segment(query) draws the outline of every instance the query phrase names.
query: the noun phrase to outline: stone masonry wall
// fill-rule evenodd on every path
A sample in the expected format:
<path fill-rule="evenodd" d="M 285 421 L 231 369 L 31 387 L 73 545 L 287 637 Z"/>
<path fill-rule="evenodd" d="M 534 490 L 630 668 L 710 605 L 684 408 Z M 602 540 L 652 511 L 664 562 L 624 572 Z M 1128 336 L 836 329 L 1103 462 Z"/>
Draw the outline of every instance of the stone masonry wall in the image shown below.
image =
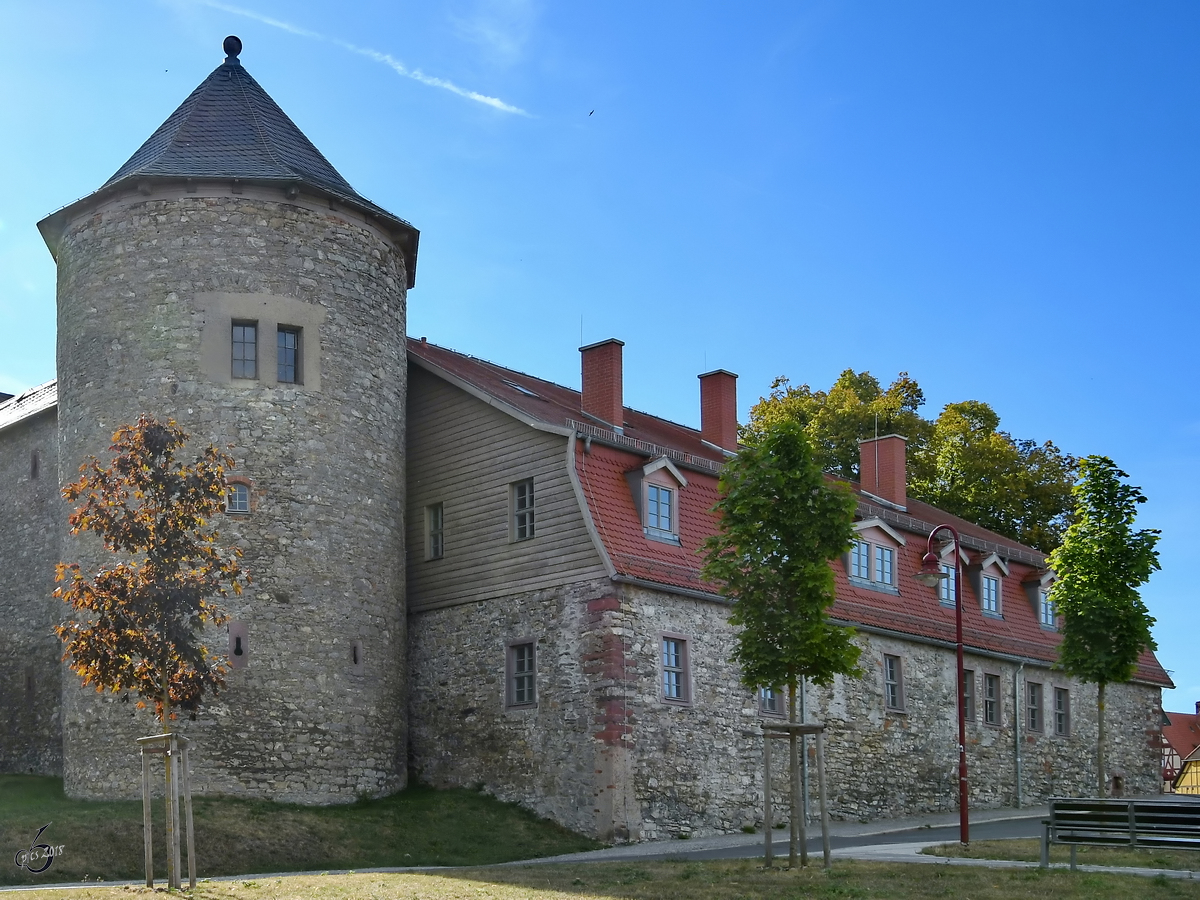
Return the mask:
<path fill-rule="evenodd" d="M 602 642 L 595 611 L 612 593 L 612 585 L 605 579 L 412 614 L 409 653 L 411 766 L 418 777 L 434 786 L 476 786 L 505 801 L 519 802 L 538 813 L 584 833 L 612 834 L 612 821 L 604 821 L 597 799 L 597 766 L 606 746 L 593 736 L 599 731 L 595 686 L 587 673 Z M 506 653 L 509 642 L 528 639 L 537 642 L 536 707 L 510 709 L 506 704 Z"/>
<path fill-rule="evenodd" d="M 4 574 L 0 582 L 0 773 L 62 774 L 62 752 L 60 644 L 50 629 L 59 619 L 61 603 L 53 598 L 55 564 L 58 560 L 59 536 L 67 511 L 58 494 L 55 410 L 50 409 L 0 431 L 0 554 Z M 37 477 L 33 477 L 34 453 L 37 457 Z"/>
<path fill-rule="evenodd" d="M 211 195 L 203 184 L 196 193 L 121 197 L 70 224 L 59 248 L 59 436 L 63 470 L 72 473 L 88 453 L 104 457 L 113 429 L 143 412 L 176 419 L 197 444 L 231 445 L 238 475 L 251 484 L 252 511 L 216 522 L 227 541 L 241 547 L 254 584 L 226 607 L 245 628 L 245 667 L 232 672 L 222 697 L 178 728 L 194 740 L 193 785 L 198 793 L 246 794 L 307 803 L 345 801 L 400 789 L 406 779 L 404 560 L 404 417 L 406 381 L 404 260 L 385 236 L 350 213 L 283 199 L 283 193 L 247 187 L 242 195 Z M 65 784 L 73 797 L 136 797 L 139 769 L 134 739 L 159 727 L 130 700 L 84 691 L 70 674 L 64 694 Z M 215 375 L 201 345 L 211 348 L 214 328 L 228 360 L 230 318 L 254 320 L 264 315 L 285 324 L 302 324 L 302 367 L 320 375 L 301 384 L 277 384 L 272 370 L 253 380 L 232 380 L 227 367 Z M 63 553 L 90 567 L 102 560 L 94 541 L 71 539 Z M 264 323 L 259 359 L 274 359 L 274 324 Z M 215 650 L 229 650 L 225 629 L 209 635 Z"/>
<path fill-rule="evenodd" d="M 757 697 L 741 686 L 731 656 L 734 636 L 725 604 L 601 581 L 414 615 L 411 627 L 412 757 L 416 772 L 435 785 L 477 785 L 506 800 L 516 801 L 565 825 L 607 839 L 652 839 L 727 832 L 762 823 L 762 715 Z M 836 678 L 831 688 L 806 690 L 807 719 L 827 723 L 826 760 L 831 816 L 844 819 L 875 819 L 958 808 L 954 650 L 887 636 L 858 634 L 864 678 Z M 970 803 L 980 809 L 1017 804 L 1017 731 L 1012 690 L 1014 672 L 1020 692 L 1021 804 L 1034 805 L 1056 795 L 1094 794 L 1095 692 L 1045 669 L 966 655 L 977 684 L 974 720 L 967 727 Z M 1159 691 L 1143 684 L 1109 687 L 1110 769 L 1124 775 L 1126 793 L 1155 793 L 1158 753 L 1153 748 Z M 538 707 L 527 710 L 504 709 L 505 642 L 531 635 L 538 641 Z M 662 701 L 661 637 L 665 633 L 684 637 L 688 648 L 690 704 L 672 704 Z M 1041 734 L 1027 730 L 1025 692 L 1029 680 L 1043 685 L 1046 703 L 1052 703 L 1054 686 L 1069 689 L 1070 734 L 1055 736 L 1051 705 L 1046 707 Z M 902 658 L 905 691 L 903 712 L 885 711 L 882 671 L 884 653 Z M 985 672 L 1000 677 L 999 727 L 983 724 L 982 677 Z M 775 821 L 786 821 L 786 741 L 776 747 Z M 816 744 L 809 742 L 811 809 L 816 810 Z"/>

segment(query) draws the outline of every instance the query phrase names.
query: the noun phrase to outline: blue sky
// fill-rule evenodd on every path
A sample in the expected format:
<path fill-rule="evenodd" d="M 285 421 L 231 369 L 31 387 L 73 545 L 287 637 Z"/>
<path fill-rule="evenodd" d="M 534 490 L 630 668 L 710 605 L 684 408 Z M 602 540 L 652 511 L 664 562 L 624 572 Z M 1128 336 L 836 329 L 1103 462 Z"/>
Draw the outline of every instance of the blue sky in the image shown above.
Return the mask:
<path fill-rule="evenodd" d="M 422 229 L 417 285 L 409 296 L 409 333 L 569 385 L 579 384 L 578 345 L 613 336 L 625 340 L 626 403 L 688 424 L 699 424 L 697 374 L 719 366 L 738 372 L 741 418 L 777 375 L 825 388 L 848 366 L 887 381 L 907 370 L 925 389 L 928 415 L 964 398 L 990 402 L 1015 437 L 1055 441 L 1068 453 L 1111 455 L 1148 494 L 1138 525 L 1163 529 L 1162 566 L 1143 593 L 1155 617 L 1160 658 L 1180 687 L 1163 698 L 1167 709 L 1191 710 L 1200 693 L 1193 572 L 1200 568 L 1192 511 L 1200 486 L 1200 429 L 1193 350 L 1200 285 L 1200 179 L 1197 175 L 1200 6 L 1193 3 L 623 3 L 585 4 L 489 0 L 430 3 L 223 2 L 132 0 L 120 4 L 12 0 L 0 6 L 0 134 L 0 390 L 14 392 L 54 377 L 54 266 L 34 226 L 41 217 L 99 187 L 222 59 L 221 40 L 231 32 L 244 39 L 243 64 L 361 193 Z"/>

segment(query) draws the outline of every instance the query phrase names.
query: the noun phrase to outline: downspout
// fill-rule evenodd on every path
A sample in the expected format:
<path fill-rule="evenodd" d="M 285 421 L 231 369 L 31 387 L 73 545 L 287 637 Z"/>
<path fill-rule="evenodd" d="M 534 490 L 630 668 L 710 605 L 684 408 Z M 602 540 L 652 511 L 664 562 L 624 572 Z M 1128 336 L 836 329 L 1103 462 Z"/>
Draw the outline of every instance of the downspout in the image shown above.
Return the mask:
<path fill-rule="evenodd" d="M 1014 714 L 1015 783 L 1015 807 L 1019 809 L 1022 805 L 1022 774 L 1021 727 L 1022 719 L 1020 705 L 1020 676 L 1023 671 L 1024 665 L 1022 662 L 1014 671 L 1013 680 Z"/>

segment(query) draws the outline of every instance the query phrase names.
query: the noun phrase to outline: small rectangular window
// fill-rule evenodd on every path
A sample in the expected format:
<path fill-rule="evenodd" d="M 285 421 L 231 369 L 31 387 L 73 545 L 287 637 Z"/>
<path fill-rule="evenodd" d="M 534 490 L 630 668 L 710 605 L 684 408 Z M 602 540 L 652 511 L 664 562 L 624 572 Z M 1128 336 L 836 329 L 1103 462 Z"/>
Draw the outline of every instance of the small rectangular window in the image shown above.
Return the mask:
<path fill-rule="evenodd" d="M 894 583 L 894 550 L 886 547 L 876 546 L 876 564 L 874 578 L 876 582 L 890 585 Z"/>
<path fill-rule="evenodd" d="M 982 581 L 982 608 L 984 612 L 995 614 L 1000 614 L 1000 581 L 997 577 L 983 576 Z"/>
<path fill-rule="evenodd" d="M 869 580 L 869 567 L 870 547 L 868 542 L 857 540 L 852 543 L 850 561 L 851 559 L 850 573 L 852 577 L 864 580 Z"/>
<path fill-rule="evenodd" d="M 661 641 L 662 663 L 662 694 L 664 702 L 689 703 L 687 641 L 683 637 L 663 635 Z"/>
<path fill-rule="evenodd" d="M 967 722 L 974 722 L 976 713 L 975 702 L 975 675 L 974 670 L 964 669 L 963 676 L 963 702 L 964 716 Z"/>
<path fill-rule="evenodd" d="M 646 528 L 669 533 L 673 532 L 673 491 L 667 488 L 651 484 L 647 488 L 647 505 Z"/>
<path fill-rule="evenodd" d="M 1054 733 L 1059 736 L 1070 736 L 1070 702 L 1068 689 L 1060 688 L 1054 688 Z"/>
<path fill-rule="evenodd" d="M 443 503 L 437 503 L 426 506 L 426 559 L 439 559 L 443 557 Z"/>
<path fill-rule="evenodd" d="M 984 720 L 985 724 L 997 726 L 1000 724 L 1000 680 L 998 675 L 990 674 L 984 674 Z"/>
<path fill-rule="evenodd" d="M 282 383 L 301 383 L 300 355 L 301 351 L 301 330 L 297 328 L 279 326 L 277 334 L 277 382 Z"/>
<path fill-rule="evenodd" d="M 939 601 L 944 605 L 954 606 L 956 601 L 956 587 L 957 569 L 954 564 L 943 564 L 940 569 L 947 577 L 940 580 L 938 584 L 938 589 Z"/>
<path fill-rule="evenodd" d="M 885 705 L 888 710 L 904 710 L 903 674 L 900 656 L 884 655 L 884 683 Z"/>
<path fill-rule="evenodd" d="M 514 540 L 524 540 L 534 537 L 535 531 L 534 485 L 533 479 L 529 478 L 515 483 L 511 487 L 513 517 L 512 528 Z"/>
<path fill-rule="evenodd" d="M 509 645 L 507 663 L 508 677 L 507 706 L 512 707 L 528 707 L 536 704 L 536 644 L 532 641 L 523 641 Z"/>
<path fill-rule="evenodd" d="M 1050 600 L 1048 592 L 1044 591 L 1039 591 L 1038 595 L 1039 599 L 1039 621 L 1042 626 L 1049 628 L 1056 628 L 1056 614 L 1053 602 Z"/>
<path fill-rule="evenodd" d="M 232 325 L 232 378 L 254 379 L 258 377 L 257 364 L 257 323 L 251 322 L 240 322 L 235 321 Z"/>
<path fill-rule="evenodd" d="M 250 492 L 247 485 L 238 483 L 227 485 L 226 504 L 226 511 L 230 513 L 250 513 Z"/>
<path fill-rule="evenodd" d="M 784 706 L 782 692 L 775 688 L 761 688 L 759 694 L 759 706 L 761 714 L 772 716 L 782 716 L 784 713 Z"/>
<path fill-rule="evenodd" d="M 1027 715 L 1027 724 L 1029 732 L 1043 732 L 1043 692 L 1041 683 L 1027 682 L 1027 699 L 1026 703 Z"/>

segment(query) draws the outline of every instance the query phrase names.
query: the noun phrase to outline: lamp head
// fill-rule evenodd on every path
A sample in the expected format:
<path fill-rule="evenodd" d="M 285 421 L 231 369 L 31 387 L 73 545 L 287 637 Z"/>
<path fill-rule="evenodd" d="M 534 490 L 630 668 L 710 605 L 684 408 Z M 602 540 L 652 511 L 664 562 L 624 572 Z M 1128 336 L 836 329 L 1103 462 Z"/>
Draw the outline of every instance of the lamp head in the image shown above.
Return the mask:
<path fill-rule="evenodd" d="M 921 572 L 916 573 L 913 577 L 924 585 L 932 587 L 936 586 L 941 580 L 948 579 L 949 575 L 942 570 L 939 557 L 931 550 L 923 556 Z"/>

